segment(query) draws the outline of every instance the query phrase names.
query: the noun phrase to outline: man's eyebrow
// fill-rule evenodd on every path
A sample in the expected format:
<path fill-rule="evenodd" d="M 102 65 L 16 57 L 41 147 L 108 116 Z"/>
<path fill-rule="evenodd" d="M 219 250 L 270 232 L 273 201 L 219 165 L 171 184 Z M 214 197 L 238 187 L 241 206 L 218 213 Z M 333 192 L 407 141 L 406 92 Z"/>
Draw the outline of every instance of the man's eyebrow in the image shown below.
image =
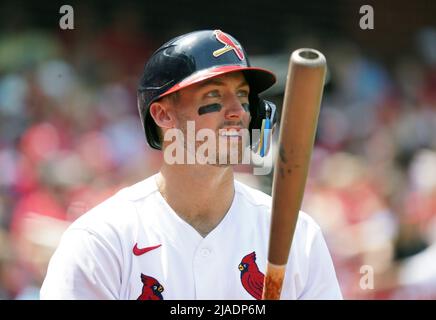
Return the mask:
<path fill-rule="evenodd" d="M 249 86 L 248 82 L 245 80 L 243 80 L 238 86 L 237 88 L 240 88 L 245 86 Z"/>

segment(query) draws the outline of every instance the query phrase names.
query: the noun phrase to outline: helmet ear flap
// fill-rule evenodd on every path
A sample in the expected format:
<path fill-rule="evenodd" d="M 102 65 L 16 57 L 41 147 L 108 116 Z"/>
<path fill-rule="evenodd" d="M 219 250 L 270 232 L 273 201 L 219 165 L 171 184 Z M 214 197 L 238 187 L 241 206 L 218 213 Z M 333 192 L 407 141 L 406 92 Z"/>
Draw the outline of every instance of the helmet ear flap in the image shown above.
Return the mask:
<path fill-rule="evenodd" d="M 144 124 L 144 128 L 147 140 L 148 143 L 151 148 L 159 150 L 162 150 L 162 146 L 159 135 L 157 126 L 154 120 L 150 114 L 150 112 L 148 108 L 145 114 Z"/>
<path fill-rule="evenodd" d="M 249 126 L 250 133 L 252 132 L 253 129 L 259 129 L 261 128 L 262 120 L 262 115 L 261 100 L 258 94 L 256 93 L 251 93 L 250 91 L 249 98 L 249 107 L 251 118 Z M 251 138 L 251 134 L 250 134 L 250 138 Z M 249 142 L 253 143 L 252 141 Z"/>
<path fill-rule="evenodd" d="M 137 99 L 137 104 L 141 122 L 142 123 L 146 139 L 150 147 L 157 150 L 161 150 L 162 146 L 159 135 L 157 126 L 154 120 L 150 114 L 149 108 L 145 106 L 144 93 L 138 90 Z"/>
<path fill-rule="evenodd" d="M 250 108 L 251 116 L 252 116 L 249 127 L 250 133 L 250 143 L 252 151 L 263 157 L 267 155 L 269 151 L 272 138 L 273 129 L 277 121 L 277 113 L 275 104 L 269 101 L 261 99 L 257 94 L 253 94 L 253 96 L 249 96 Z"/>

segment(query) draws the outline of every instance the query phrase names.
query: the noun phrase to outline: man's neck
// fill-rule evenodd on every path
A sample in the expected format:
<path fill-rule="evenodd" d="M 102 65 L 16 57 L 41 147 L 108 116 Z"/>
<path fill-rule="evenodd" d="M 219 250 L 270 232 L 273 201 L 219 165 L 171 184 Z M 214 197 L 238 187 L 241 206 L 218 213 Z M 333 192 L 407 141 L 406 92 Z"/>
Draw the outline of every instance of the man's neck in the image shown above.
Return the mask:
<path fill-rule="evenodd" d="M 168 165 L 164 164 L 161 169 L 157 181 L 160 192 L 167 202 L 178 215 L 200 233 L 204 237 L 217 226 L 227 213 L 232 203 L 234 195 L 234 182 L 233 169 L 230 167 L 217 167 L 202 165 Z"/>

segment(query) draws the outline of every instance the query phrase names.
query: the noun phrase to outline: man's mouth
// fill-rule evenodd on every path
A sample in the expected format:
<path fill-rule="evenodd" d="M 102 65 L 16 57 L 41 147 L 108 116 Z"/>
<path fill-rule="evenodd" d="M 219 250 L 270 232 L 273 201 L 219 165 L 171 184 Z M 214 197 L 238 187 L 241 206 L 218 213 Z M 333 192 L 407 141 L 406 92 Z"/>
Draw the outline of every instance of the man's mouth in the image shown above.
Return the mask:
<path fill-rule="evenodd" d="M 241 137 L 242 133 L 241 129 L 243 129 L 240 127 L 231 127 L 233 128 L 229 128 L 219 129 L 219 136 L 228 137 Z"/>

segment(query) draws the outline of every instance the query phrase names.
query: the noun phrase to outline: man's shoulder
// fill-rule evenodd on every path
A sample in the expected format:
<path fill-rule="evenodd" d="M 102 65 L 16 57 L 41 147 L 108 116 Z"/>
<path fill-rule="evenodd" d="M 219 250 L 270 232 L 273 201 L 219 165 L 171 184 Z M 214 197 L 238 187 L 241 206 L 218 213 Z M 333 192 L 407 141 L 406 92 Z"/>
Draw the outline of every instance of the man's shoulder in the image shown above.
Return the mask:
<path fill-rule="evenodd" d="M 158 189 L 155 184 L 154 175 L 137 183 L 122 189 L 93 208 L 91 209 L 76 220 L 71 226 L 71 228 L 92 230 L 98 228 L 103 225 L 109 225 L 121 227 L 129 223 L 136 215 L 136 209 L 135 202 L 142 199 L 146 198 Z"/>
<path fill-rule="evenodd" d="M 156 179 L 156 175 L 153 175 L 128 187 L 121 189 L 116 195 L 119 201 L 135 201 L 143 199 L 149 196 L 157 191 Z"/>
<path fill-rule="evenodd" d="M 249 203 L 254 206 L 264 207 L 269 214 L 271 213 L 272 203 L 272 196 L 268 195 L 268 194 L 250 186 L 240 181 L 235 180 L 235 188 L 238 193 Z M 319 230 L 320 228 L 318 224 L 309 214 L 305 212 L 300 210 L 298 216 L 297 225 L 297 229 L 315 232 Z"/>
<path fill-rule="evenodd" d="M 316 236 L 317 233 L 321 230 L 319 224 L 307 213 L 301 210 L 299 212 L 296 229 L 306 234 L 306 236 Z"/>
<path fill-rule="evenodd" d="M 236 192 L 244 199 L 249 203 L 254 206 L 263 206 L 268 208 L 269 210 L 271 207 L 272 200 L 271 196 L 260 190 L 250 186 L 240 181 L 236 180 L 235 181 L 235 192 Z"/>

